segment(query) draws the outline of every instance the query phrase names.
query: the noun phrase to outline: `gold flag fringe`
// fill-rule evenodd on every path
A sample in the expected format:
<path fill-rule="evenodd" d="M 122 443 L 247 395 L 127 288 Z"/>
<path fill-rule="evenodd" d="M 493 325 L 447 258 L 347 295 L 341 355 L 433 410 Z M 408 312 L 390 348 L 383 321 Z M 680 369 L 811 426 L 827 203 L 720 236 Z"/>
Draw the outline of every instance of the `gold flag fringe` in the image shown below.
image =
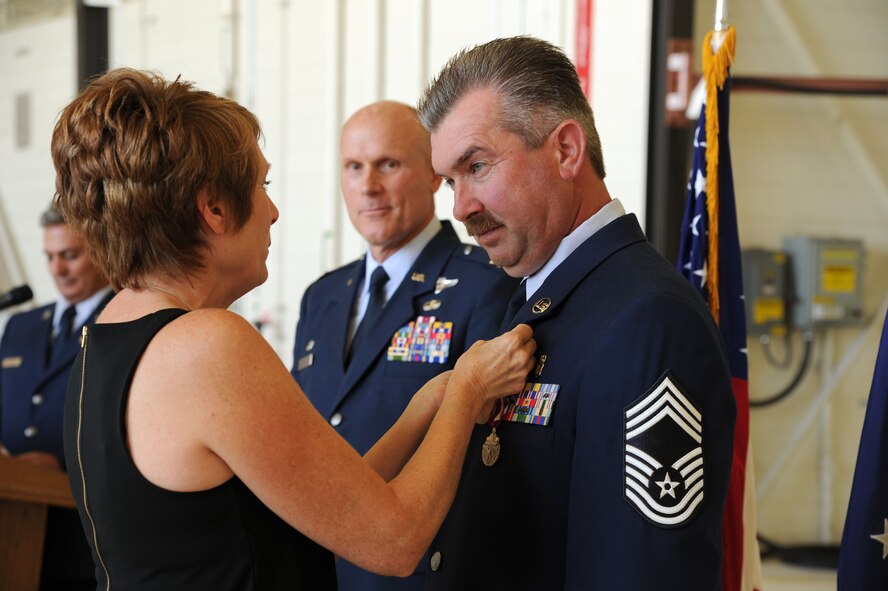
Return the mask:
<path fill-rule="evenodd" d="M 730 25 L 717 52 L 712 51 L 711 39 L 714 31 L 710 31 L 705 37 L 702 52 L 703 75 L 706 83 L 706 156 L 707 162 L 706 183 L 708 226 L 707 284 L 709 296 L 709 305 L 716 322 L 720 322 L 719 277 L 719 266 L 718 255 L 719 233 L 718 159 L 719 151 L 719 125 L 717 91 L 723 89 L 729 68 L 733 61 L 735 49 L 735 29 Z"/>

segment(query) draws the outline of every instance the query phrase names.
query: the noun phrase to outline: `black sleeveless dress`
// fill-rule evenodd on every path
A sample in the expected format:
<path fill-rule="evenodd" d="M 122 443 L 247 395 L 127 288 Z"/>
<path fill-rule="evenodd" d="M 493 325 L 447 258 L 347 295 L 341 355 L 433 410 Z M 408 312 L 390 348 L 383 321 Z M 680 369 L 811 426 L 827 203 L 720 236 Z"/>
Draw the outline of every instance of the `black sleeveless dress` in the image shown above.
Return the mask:
<path fill-rule="evenodd" d="M 336 590 L 336 581 L 333 555 L 295 530 L 264 506 L 236 476 L 214 489 L 187 493 L 164 490 L 145 479 L 134 465 L 126 441 L 125 411 L 134 369 L 150 341 L 162 327 L 186 312 L 179 310 L 163 310 L 131 322 L 91 326 L 71 372 L 65 410 L 64 443 L 69 479 L 95 563 L 98 589 L 171 590 L 177 589 L 214 590 L 270 590 L 285 589 Z"/>

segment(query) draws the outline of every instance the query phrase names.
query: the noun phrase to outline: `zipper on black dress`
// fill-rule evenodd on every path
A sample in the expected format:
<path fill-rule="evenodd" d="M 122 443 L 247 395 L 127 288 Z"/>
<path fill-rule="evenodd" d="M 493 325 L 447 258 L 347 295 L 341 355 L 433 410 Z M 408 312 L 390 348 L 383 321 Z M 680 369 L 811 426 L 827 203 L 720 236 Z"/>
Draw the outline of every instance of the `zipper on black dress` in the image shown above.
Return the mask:
<path fill-rule="evenodd" d="M 81 341 L 82 354 L 81 383 L 78 406 L 77 433 L 77 455 L 81 479 L 83 506 L 91 527 L 94 546 L 99 563 L 105 575 L 106 579 L 105 590 L 110 591 L 110 574 L 105 564 L 98 544 L 96 527 L 90 510 L 87 498 L 87 490 L 85 473 L 83 465 L 81 449 L 84 392 L 85 386 L 85 366 L 86 362 L 88 330 L 87 326 L 83 326 Z"/>

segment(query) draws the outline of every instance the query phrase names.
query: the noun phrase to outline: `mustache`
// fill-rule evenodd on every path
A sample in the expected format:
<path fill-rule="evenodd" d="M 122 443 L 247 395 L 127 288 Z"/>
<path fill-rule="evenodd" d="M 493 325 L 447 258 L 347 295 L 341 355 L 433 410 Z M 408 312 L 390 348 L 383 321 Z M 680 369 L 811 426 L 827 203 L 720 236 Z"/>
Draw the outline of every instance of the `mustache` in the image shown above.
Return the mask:
<path fill-rule="evenodd" d="M 479 212 L 472 215 L 464 221 L 464 225 L 467 231 L 470 236 L 475 236 L 479 235 L 503 225 L 499 219 L 487 212 Z"/>

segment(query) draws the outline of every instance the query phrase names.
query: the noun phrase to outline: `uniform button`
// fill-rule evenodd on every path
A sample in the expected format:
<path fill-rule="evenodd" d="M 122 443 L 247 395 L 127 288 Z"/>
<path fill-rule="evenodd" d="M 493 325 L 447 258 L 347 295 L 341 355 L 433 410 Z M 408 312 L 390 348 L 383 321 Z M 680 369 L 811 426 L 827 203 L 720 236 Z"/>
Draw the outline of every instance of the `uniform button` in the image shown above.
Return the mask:
<path fill-rule="evenodd" d="M 32 396 L 31 401 L 33 405 L 40 405 L 44 402 L 44 398 L 42 394 L 38 393 L 37 393 Z"/>
<path fill-rule="evenodd" d="M 309 340 L 307 344 L 306 343 L 305 351 L 309 352 L 312 351 L 315 345 L 315 341 L 313 340 Z"/>
<path fill-rule="evenodd" d="M 441 563 L 441 555 L 440 551 L 437 551 L 432 554 L 430 561 L 430 564 L 432 571 L 438 571 L 440 567 Z"/>
<path fill-rule="evenodd" d="M 24 435 L 29 438 L 32 438 L 36 436 L 38 432 L 38 429 L 34 426 L 27 426 L 24 431 Z"/>
<path fill-rule="evenodd" d="M 329 423 L 334 427 L 337 427 L 341 423 L 343 418 L 341 413 L 338 412 L 331 416 Z"/>

